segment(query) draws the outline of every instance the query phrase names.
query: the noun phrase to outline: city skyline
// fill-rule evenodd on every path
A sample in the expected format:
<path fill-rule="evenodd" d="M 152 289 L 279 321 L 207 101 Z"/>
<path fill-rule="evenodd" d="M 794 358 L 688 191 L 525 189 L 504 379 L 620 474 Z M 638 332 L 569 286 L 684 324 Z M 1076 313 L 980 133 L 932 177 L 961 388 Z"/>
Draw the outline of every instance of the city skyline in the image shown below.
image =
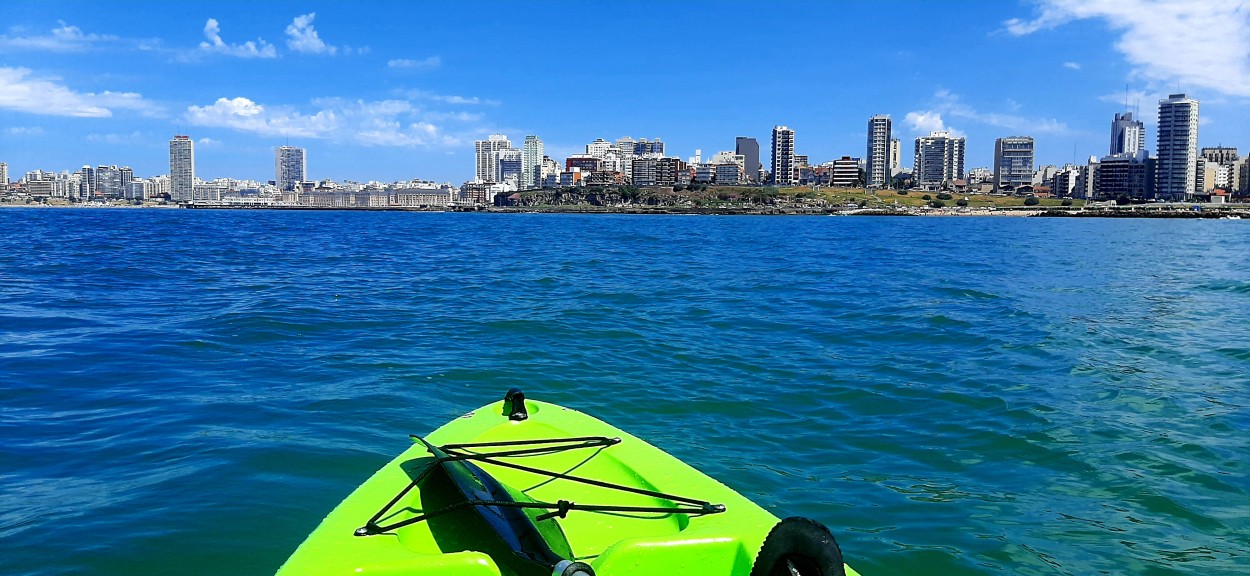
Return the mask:
<path fill-rule="evenodd" d="M 1238 129 L 1250 120 L 1243 103 L 1250 94 L 1249 49 L 1236 33 L 1214 46 L 1205 39 L 1243 28 L 1250 15 L 1245 2 L 1169 5 L 1143 1 L 1072 8 L 1060 1 L 952 5 L 906 2 L 889 5 L 796 3 L 765 10 L 755 5 L 681 4 L 666 19 L 656 20 L 647 5 L 608 8 L 558 3 L 544 5 L 552 17 L 576 6 L 580 25 L 543 34 L 554 23 L 520 5 L 378 5 L 366 10 L 321 2 L 274 2 L 244 9 L 228 4 L 190 3 L 173 10 L 156 5 L 139 17 L 117 9 L 115 2 L 6 2 L 6 28 L 0 29 L 0 156 L 11 174 L 125 163 L 144 176 L 164 173 L 168 157 L 163 143 L 176 133 L 193 136 L 199 176 L 270 180 L 275 147 L 295 145 L 318 159 L 312 179 L 356 180 L 421 178 L 462 183 L 475 173 L 473 142 L 492 134 L 539 135 L 551 157 L 568 157 L 596 138 L 660 136 L 671 155 L 684 158 L 697 150 L 734 150 L 736 136 L 769 143 L 771 126 L 785 124 L 797 132 L 796 153 L 816 163 L 863 154 L 867 117 L 890 114 L 894 136 L 906 144 L 939 129 L 967 139 L 966 166 L 992 166 L 994 139 L 1019 134 L 1035 137 L 1037 165 L 1078 162 L 1106 151 L 1106 118 L 1129 110 L 1145 122 L 1146 148 L 1156 149 L 1155 102 L 1183 91 L 1203 101 L 1200 147 L 1243 144 Z M 593 45 L 609 46 L 647 23 L 650 37 L 666 38 L 645 57 L 625 55 L 588 67 L 565 58 Z M 820 22 L 835 17 L 844 24 L 836 36 L 794 34 L 781 43 L 753 33 L 796 18 Z M 546 68 L 519 73 L 502 46 L 522 41 L 541 33 Z M 1011 84 L 1000 81 L 1009 70 L 988 55 L 1012 52 Z M 870 26 L 886 13 L 898 15 L 887 32 Z M 439 22 L 414 36 L 404 23 Z M 498 42 L 466 42 L 464 34 L 494 38 Z M 724 58 L 717 47 L 734 48 L 734 58 Z M 724 31 L 741 32 L 732 46 Z M 1020 83 L 1018 69 L 1032 72 Z"/>

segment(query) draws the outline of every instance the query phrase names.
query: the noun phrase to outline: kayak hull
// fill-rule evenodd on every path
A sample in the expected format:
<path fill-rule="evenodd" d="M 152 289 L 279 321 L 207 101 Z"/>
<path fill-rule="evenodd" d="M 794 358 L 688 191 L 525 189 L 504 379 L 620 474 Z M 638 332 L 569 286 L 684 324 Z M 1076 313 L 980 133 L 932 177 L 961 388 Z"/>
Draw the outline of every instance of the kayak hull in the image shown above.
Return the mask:
<path fill-rule="evenodd" d="M 621 439 L 611 446 L 525 455 L 515 461 L 530 467 L 632 487 L 643 493 L 624 492 L 484 462 L 476 462 L 485 472 L 529 501 L 616 505 L 657 508 L 672 507 L 676 504 L 656 493 L 676 494 L 725 506 L 723 512 L 707 514 L 663 512 L 606 512 L 573 510 L 544 522 L 557 522 L 574 560 L 591 565 L 598 576 L 665 574 L 749 575 L 755 555 L 778 518 L 719 482 L 653 446 L 586 414 L 546 402 L 523 400 L 528 418 L 512 419 L 508 402 L 493 403 L 451 421 L 424 439 L 434 445 L 517 441 L 594 436 Z M 278 571 L 278 576 L 315 575 L 460 575 L 509 576 L 521 573 L 525 566 L 485 534 L 485 524 L 473 518 L 473 510 L 461 510 L 377 534 L 357 536 L 359 530 L 436 460 L 424 443 L 418 443 L 381 468 L 330 513 Z M 432 511 L 434 496 L 415 487 L 396 501 L 377 524 L 392 525 Z"/>

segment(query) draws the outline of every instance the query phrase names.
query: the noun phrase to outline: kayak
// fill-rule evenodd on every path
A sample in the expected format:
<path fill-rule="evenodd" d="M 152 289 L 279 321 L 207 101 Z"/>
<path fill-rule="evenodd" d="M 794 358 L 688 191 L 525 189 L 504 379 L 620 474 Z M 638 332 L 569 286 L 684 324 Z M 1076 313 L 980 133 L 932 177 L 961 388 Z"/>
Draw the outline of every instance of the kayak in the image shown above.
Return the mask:
<path fill-rule="evenodd" d="M 278 576 L 333 575 L 613 576 L 618 575 L 858 575 L 844 564 L 835 539 L 823 525 L 801 517 L 781 520 L 743 496 L 665 452 L 598 419 L 569 408 L 530 399 L 514 388 L 504 398 L 457 418 L 424 437 L 412 436 L 414 445 L 383 467 L 332 510 L 278 570 Z"/>

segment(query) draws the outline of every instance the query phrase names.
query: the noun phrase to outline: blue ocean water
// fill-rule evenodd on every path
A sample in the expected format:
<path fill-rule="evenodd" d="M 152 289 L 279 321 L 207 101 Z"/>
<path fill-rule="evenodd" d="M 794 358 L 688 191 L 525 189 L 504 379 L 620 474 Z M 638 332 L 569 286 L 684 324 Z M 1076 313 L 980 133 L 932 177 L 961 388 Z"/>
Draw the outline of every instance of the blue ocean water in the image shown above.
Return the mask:
<path fill-rule="evenodd" d="M 1236 574 L 1250 570 L 1250 224 L 1228 221 L 977 218 L 721 217 L 53 209 L 0 209 L 0 574 L 271 574 L 337 501 L 408 444 L 407 433 L 423 433 L 518 386 L 531 397 L 573 406 L 649 440 L 782 515 L 808 515 L 832 527 L 850 563 L 865 574 Z"/>

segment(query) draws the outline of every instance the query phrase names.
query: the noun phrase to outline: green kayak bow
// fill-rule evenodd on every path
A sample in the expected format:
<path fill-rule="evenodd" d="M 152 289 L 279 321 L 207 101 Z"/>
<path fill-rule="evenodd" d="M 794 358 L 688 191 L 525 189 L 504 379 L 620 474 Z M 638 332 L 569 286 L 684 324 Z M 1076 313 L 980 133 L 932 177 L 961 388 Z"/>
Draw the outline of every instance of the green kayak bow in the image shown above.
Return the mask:
<path fill-rule="evenodd" d="M 792 518 L 783 521 L 718 482 L 664 452 L 597 419 L 558 405 L 528 400 L 516 389 L 510 390 L 502 405 L 493 403 L 453 420 L 424 438 L 413 436 L 415 445 L 378 471 L 333 510 L 278 571 L 278 576 L 311 575 L 359 575 L 599 576 L 660 574 L 771 575 L 856 575 L 842 564 L 841 553 L 827 529 L 811 520 Z"/>

